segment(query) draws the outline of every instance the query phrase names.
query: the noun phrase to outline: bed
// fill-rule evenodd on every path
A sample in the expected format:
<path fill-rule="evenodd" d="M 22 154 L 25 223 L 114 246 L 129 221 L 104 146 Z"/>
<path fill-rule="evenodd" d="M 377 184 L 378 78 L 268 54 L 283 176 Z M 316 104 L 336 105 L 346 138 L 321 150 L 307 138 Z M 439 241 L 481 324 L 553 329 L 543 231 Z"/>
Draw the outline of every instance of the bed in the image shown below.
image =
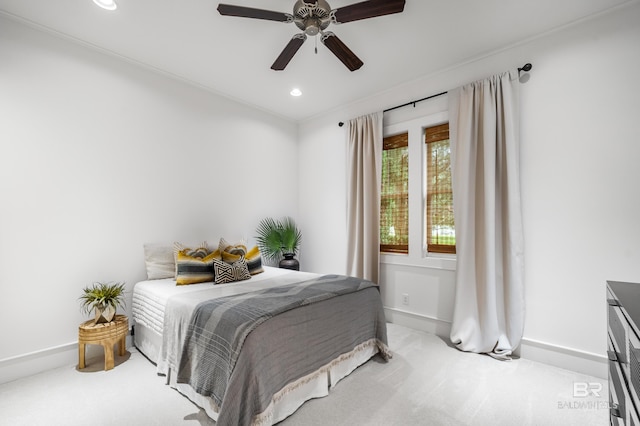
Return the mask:
<path fill-rule="evenodd" d="M 285 419 L 309 399 L 327 396 L 331 388 L 358 367 L 378 353 L 386 360 L 391 357 L 387 344 L 385 316 L 377 286 L 364 280 L 336 275 L 321 275 L 263 266 L 263 272 L 243 281 L 214 285 L 210 282 L 178 286 L 173 278 L 147 280 L 136 284 L 133 291 L 132 312 L 135 346 L 156 365 L 158 374 L 166 376 L 168 384 L 200 407 L 221 426 L 234 425 L 271 425 Z M 245 319 L 247 312 L 258 317 L 250 322 Z M 267 304 L 273 312 L 264 314 Z"/>

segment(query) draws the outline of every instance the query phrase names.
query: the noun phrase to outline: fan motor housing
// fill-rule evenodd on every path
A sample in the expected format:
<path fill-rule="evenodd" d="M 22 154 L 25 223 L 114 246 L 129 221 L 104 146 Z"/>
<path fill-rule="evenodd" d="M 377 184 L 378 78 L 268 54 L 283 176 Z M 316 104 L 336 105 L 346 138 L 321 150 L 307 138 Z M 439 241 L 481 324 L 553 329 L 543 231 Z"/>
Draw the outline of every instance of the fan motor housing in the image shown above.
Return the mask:
<path fill-rule="evenodd" d="M 308 3 L 303 0 L 297 0 L 293 8 L 294 23 L 309 36 L 314 36 L 328 27 L 331 22 L 331 8 L 326 0 L 318 0 L 315 2 L 310 2 Z"/>

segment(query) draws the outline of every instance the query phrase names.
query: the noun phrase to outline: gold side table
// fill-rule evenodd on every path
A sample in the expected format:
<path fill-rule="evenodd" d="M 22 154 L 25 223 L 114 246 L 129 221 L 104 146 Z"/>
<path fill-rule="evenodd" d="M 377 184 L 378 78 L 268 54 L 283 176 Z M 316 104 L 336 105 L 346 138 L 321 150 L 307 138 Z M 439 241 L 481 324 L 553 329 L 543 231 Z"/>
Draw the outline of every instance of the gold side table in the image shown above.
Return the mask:
<path fill-rule="evenodd" d="M 124 356 L 126 351 L 126 337 L 128 330 L 128 319 L 126 315 L 115 315 L 114 320 L 108 323 L 93 324 L 95 320 L 89 320 L 83 323 L 79 327 L 79 335 L 78 339 L 79 351 L 79 369 L 85 368 L 85 344 L 91 344 L 102 345 L 104 349 L 105 371 L 114 368 L 114 346 L 117 342 L 119 349 L 118 355 Z"/>

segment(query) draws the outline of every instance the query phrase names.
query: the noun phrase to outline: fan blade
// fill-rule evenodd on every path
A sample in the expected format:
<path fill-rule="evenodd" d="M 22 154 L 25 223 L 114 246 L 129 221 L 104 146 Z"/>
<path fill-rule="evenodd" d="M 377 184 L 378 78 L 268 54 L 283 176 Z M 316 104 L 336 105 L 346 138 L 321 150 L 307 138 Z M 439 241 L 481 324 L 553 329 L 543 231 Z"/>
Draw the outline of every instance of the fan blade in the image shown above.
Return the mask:
<path fill-rule="evenodd" d="M 351 71 L 354 71 L 360 68 L 364 64 L 333 32 L 324 32 L 321 38 L 322 43 Z"/>
<path fill-rule="evenodd" d="M 271 69 L 275 70 L 280 71 L 284 70 L 290 61 L 305 41 L 307 36 L 303 33 L 299 34 L 295 34 L 292 38 L 275 61 L 271 67 Z"/>
<path fill-rule="evenodd" d="M 344 23 L 381 16 L 403 12 L 406 0 L 391 0 L 387 1 L 381 0 L 369 0 L 339 8 L 334 11 L 335 21 L 337 23 Z"/>
<path fill-rule="evenodd" d="M 267 10 L 224 4 L 219 4 L 217 9 L 221 15 L 259 19 L 283 22 L 289 22 L 293 20 L 292 15 L 286 13 Z"/>

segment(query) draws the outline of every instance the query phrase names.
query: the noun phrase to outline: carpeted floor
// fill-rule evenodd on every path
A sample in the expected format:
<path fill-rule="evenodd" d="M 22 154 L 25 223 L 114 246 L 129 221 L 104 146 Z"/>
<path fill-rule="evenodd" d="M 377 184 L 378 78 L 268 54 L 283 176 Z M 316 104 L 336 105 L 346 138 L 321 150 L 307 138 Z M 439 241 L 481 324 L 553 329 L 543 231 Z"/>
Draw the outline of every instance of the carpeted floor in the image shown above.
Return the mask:
<path fill-rule="evenodd" d="M 502 363 L 487 356 L 464 353 L 450 347 L 439 337 L 389 323 L 389 344 L 394 353 L 393 359 L 387 363 L 376 357 L 355 371 L 336 386 L 328 397 L 310 401 L 283 422 L 281 426 L 314 425 L 489 425 L 493 426 L 608 425 L 607 381 L 522 359 Z M 101 371 L 103 359 L 89 359 L 87 369 L 79 370 L 74 366 L 60 368 L 0 386 L 0 425 L 63 425 L 68 426 L 137 425 L 216 425 L 205 414 L 188 400 L 164 384 L 164 378 L 157 376 L 153 365 L 132 347 L 125 357 L 116 358 L 116 368 L 107 372 Z M 574 396 L 574 383 L 599 382 L 604 388 L 599 396 Z"/>

